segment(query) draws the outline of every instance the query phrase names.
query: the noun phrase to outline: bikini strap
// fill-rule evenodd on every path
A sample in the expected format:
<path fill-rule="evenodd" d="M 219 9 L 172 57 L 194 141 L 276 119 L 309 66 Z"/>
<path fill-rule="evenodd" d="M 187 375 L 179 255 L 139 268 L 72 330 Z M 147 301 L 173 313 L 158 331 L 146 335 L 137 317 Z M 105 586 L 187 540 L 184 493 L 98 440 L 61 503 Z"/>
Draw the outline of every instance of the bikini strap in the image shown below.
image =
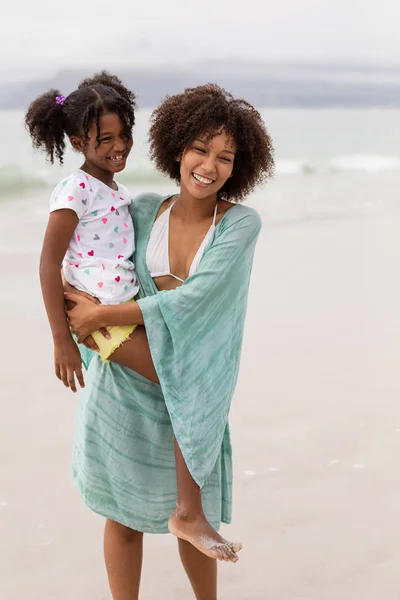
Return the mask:
<path fill-rule="evenodd" d="M 217 201 L 214 212 L 213 223 L 212 221 L 212 226 L 215 226 L 216 219 L 217 215 L 218 203 L 218 201 Z"/>
<path fill-rule="evenodd" d="M 172 209 L 172 208 L 178 199 L 178 195 L 171 204 L 165 211 L 168 215 L 168 220 L 169 220 Z"/>
<path fill-rule="evenodd" d="M 166 219 L 169 223 L 171 211 L 174 204 L 175 204 L 176 200 L 174 200 L 170 206 L 156 219 L 156 222 L 160 220 L 160 219 L 165 221 Z"/>

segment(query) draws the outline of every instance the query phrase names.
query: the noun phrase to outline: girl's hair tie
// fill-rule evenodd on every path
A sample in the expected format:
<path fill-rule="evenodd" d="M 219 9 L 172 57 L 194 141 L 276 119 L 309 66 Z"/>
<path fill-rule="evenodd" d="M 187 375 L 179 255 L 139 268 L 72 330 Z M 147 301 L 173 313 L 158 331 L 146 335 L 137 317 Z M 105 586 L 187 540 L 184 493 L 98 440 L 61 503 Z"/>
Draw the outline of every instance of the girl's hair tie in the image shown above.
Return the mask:
<path fill-rule="evenodd" d="M 66 99 L 66 97 L 62 95 L 61 96 L 57 96 L 56 99 L 56 103 L 61 106 L 63 105 Z"/>

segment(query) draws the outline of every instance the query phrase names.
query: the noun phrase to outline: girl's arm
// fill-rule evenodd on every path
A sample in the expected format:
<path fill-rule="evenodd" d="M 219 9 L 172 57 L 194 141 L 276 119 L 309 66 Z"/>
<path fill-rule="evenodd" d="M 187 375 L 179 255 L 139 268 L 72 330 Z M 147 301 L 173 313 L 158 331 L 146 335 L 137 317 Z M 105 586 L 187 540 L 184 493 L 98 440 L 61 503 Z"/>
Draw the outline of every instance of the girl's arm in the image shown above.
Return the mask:
<path fill-rule="evenodd" d="M 52 333 L 54 346 L 55 375 L 68 387 L 76 393 L 75 375 L 80 385 L 84 388 L 80 354 L 71 334 L 64 306 L 64 293 L 60 268 L 71 238 L 78 223 L 78 217 L 73 210 L 65 209 L 55 210 L 50 215 L 43 244 L 40 262 L 40 277 L 42 292 L 46 310 Z"/>

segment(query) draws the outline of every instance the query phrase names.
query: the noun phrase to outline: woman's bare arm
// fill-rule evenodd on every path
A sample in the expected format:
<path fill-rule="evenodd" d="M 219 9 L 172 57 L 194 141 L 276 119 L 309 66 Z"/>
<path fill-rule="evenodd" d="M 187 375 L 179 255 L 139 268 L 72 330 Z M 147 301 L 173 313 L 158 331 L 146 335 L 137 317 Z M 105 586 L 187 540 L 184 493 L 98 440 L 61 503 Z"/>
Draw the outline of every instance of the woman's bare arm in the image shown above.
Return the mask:
<path fill-rule="evenodd" d="M 75 291 L 64 294 L 68 300 L 76 306 L 68 311 L 72 329 L 77 336 L 79 340 L 84 340 L 87 333 L 99 327 L 102 322 L 110 324 L 110 320 L 114 319 L 113 324 L 120 325 L 122 320 L 126 319 L 127 324 L 133 324 L 132 319 L 142 320 L 141 313 L 137 315 L 135 307 L 139 308 L 136 302 L 131 302 L 123 305 L 111 306 L 93 305 L 93 302 L 82 294 Z M 159 383 L 158 377 L 155 370 L 144 326 L 138 326 L 127 341 L 117 348 L 109 358 L 111 361 L 127 367 L 154 383 Z"/>
<path fill-rule="evenodd" d="M 72 309 L 67 311 L 68 316 L 73 332 L 77 334 L 79 344 L 91 333 L 106 326 L 119 325 L 144 325 L 143 316 L 139 306 L 136 302 L 128 302 L 124 304 L 104 306 L 100 304 L 94 306 L 90 300 L 75 292 L 66 292 L 65 299 L 76 304 Z"/>
<path fill-rule="evenodd" d="M 100 304 L 100 302 L 97 298 L 90 295 L 85 292 L 78 290 L 68 283 L 65 277 L 63 270 L 61 270 L 61 276 L 63 285 L 64 293 L 69 293 L 73 293 L 86 298 L 95 304 Z M 81 343 L 89 349 L 93 351 L 98 351 L 99 349 L 91 334 L 84 339 Z M 72 301 L 65 298 L 65 294 L 64 295 L 65 303 L 65 307 L 66 311 L 71 310 L 75 306 L 75 302 Z M 100 328 L 99 331 L 106 339 L 110 339 L 110 336 L 106 328 Z"/>

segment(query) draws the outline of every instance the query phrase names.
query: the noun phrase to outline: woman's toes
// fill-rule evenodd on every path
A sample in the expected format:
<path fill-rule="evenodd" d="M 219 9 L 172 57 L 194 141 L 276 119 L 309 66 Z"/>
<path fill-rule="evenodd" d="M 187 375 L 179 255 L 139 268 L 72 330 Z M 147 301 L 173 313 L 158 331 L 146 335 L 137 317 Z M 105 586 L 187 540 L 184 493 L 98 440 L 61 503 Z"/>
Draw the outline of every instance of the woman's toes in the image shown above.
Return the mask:
<path fill-rule="evenodd" d="M 238 557 L 231 547 L 229 546 L 230 545 L 226 546 L 226 552 L 231 562 L 237 562 L 238 558 Z"/>
<path fill-rule="evenodd" d="M 237 542 L 228 542 L 229 545 L 235 553 L 239 552 L 242 548 L 242 544 Z"/>
<path fill-rule="evenodd" d="M 227 562 L 229 561 L 229 559 L 227 555 L 223 546 L 221 546 L 215 548 L 215 552 L 216 552 L 219 558 L 219 560 Z"/>

